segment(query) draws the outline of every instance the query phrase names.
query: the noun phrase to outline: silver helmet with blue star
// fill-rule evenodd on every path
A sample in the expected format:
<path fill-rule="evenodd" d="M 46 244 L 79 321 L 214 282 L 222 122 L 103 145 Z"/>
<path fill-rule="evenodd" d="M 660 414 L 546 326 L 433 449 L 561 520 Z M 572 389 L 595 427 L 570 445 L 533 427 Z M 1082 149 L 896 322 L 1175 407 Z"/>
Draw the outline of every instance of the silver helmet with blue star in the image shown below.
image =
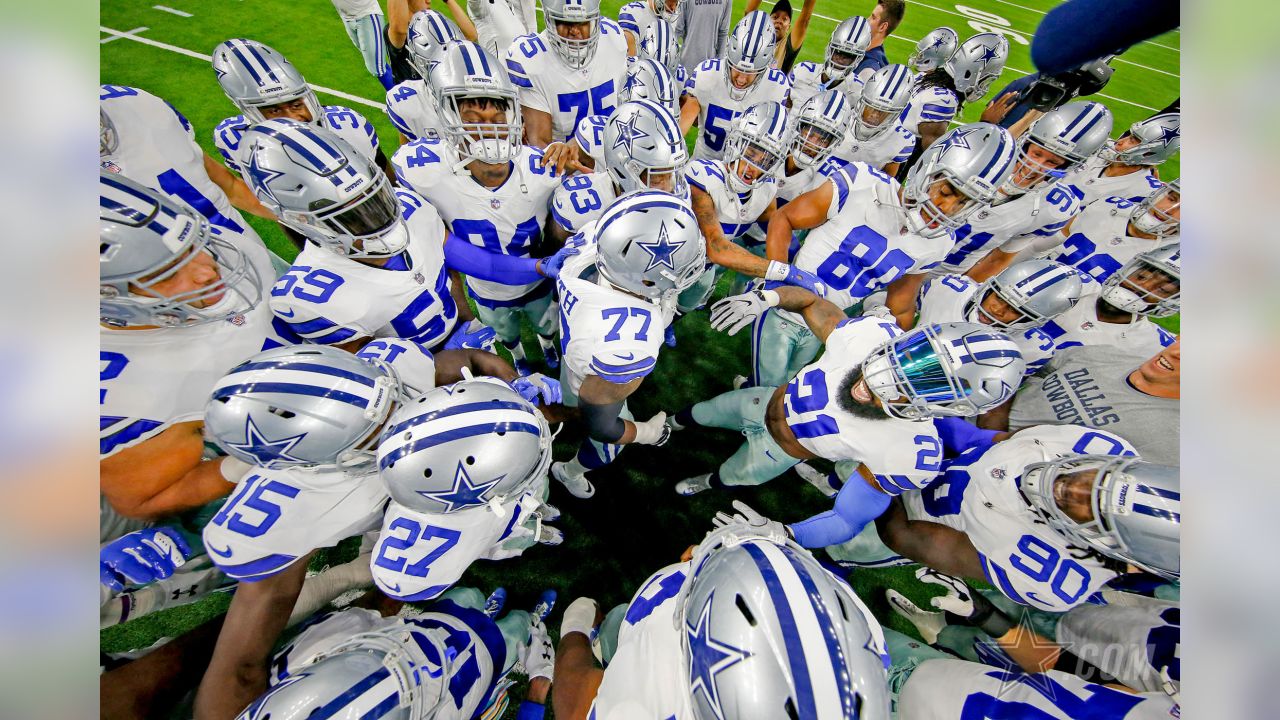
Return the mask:
<path fill-rule="evenodd" d="M 423 81 L 427 81 L 432 70 L 439 61 L 445 48 L 454 43 L 462 41 L 464 37 L 460 29 L 448 16 L 433 10 L 423 10 L 414 14 L 408 25 L 405 48 L 408 52 L 409 60 Z"/>
<path fill-rule="evenodd" d="M 926 73 L 943 66 L 955 51 L 959 42 L 957 32 L 949 27 L 943 26 L 927 33 L 917 44 L 916 49 L 908 59 L 908 64 L 916 73 Z"/>
<path fill-rule="evenodd" d="M 1162 163 L 1180 150 L 1180 113 L 1175 112 L 1157 115 L 1137 122 L 1130 126 L 1128 133 L 1118 141 L 1110 141 L 1099 153 L 1100 157 L 1109 162 L 1117 162 L 1129 165 L 1145 165 L 1154 166 Z M 1118 146 L 1122 142 L 1126 145 L 1122 151 Z"/>
<path fill-rule="evenodd" d="M 253 356 L 231 370 L 216 383 L 205 409 L 205 432 L 224 452 L 250 464 L 266 468 L 337 465 L 343 467 L 362 467 L 371 462 L 379 430 L 395 408 L 407 398 L 397 373 L 382 360 L 358 357 L 335 347 L 305 345 L 274 348 Z"/>
<path fill-rule="evenodd" d="M 839 82 L 855 70 L 862 61 L 869 47 L 871 36 L 870 26 L 866 18 L 859 16 L 853 16 L 840 22 L 834 30 L 826 48 L 824 62 L 822 66 L 822 74 L 826 78 L 825 85 L 829 87 Z"/>
<path fill-rule="evenodd" d="M 252 125 L 267 120 L 262 109 L 301 100 L 305 104 L 313 125 L 321 128 L 325 123 L 325 114 L 314 92 L 297 69 L 277 50 L 255 40 L 238 38 L 221 42 L 212 53 L 212 65 L 219 84 L 224 92 Z"/>
<path fill-rule="evenodd" d="M 596 266 L 602 278 L 615 287 L 638 296 L 657 301 L 681 292 L 695 282 L 705 269 L 706 259 L 705 243 L 693 212 L 684 201 L 664 192 L 648 190 L 624 196 L 610 206 L 591 231 L 596 240 Z"/>
<path fill-rule="evenodd" d="M 394 502 L 414 512 L 433 514 L 457 512 L 515 498 L 546 477 L 552 459 L 551 432 L 541 412 L 506 383 L 494 378 L 478 377 L 432 390 L 404 405 L 389 419 L 378 444 L 377 454 L 380 476 Z"/>
<path fill-rule="evenodd" d="M 663 106 L 648 100 L 636 100 L 622 103 L 608 121 L 603 133 L 603 147 L 606 170 L 615 184 L 625 193 L 655 188 L 683 198 L 688 192 L 684 174 L 688 161 L 687 149 L 675 118 Z"/>
<path fill-rule="evenodd" d="M 890 718 L 883 631 L 846 583 L 827 572 L 809 552 L 789 540 L 780 542 L 757 536 L 733 524 L 710 533 L 694 552 L 688 576 L 679 592 L 674 620 L 679 628 L 692 715 L 700 720 L 802 718 L 807 720 L 884 719 Z"/>
<path fill-rule="evenodd" d="M 618 98 L 620 103 L 635 100 L 649 100 L 665 107 L 672 116 L 678 118 L 679 114 L 679 98 L 682 90 L 677 86 L 668 70 L 656 60 L 645 58 L 636 58 L 629 64 Z"/>
<path fill-rule="evenodd" d="M 996 33 L 980 33 L 964 41 L 944 64 L 945 69 L 951 76 L 957 91 L 965 102 L 973 102 L 983 97 L 991 85 L 1002 73 L 1009 54 L 1009 44 L 1006 36 Z"/>
<path fill-rule="evenodd" d="M 992 124 L 979 122 L 953 128 L 923 152 L 919 160 L 910 170 L 902 186 L 902 200 L 907 223 L 911 230 L 925 237 L 936 237 L 963 226 L 970 215 L 991 204 L 1012 171 L 1016 150 L 1014 141 L 1007 130 Z M 955 196 L 955 201 L 945 202 L 948 196 Z"/>
<path fill-rule="evenodd" d="M 743 193 L 749 192 L 756 184 L 776 175 L 782 168 L 790 150 L 793 128 L 788 110 L 778 102 L 767 101 L 751 105 L 744 113 L 733 120 L 725 142 L 724 161 L 727 184 L 734 192 Z"/>

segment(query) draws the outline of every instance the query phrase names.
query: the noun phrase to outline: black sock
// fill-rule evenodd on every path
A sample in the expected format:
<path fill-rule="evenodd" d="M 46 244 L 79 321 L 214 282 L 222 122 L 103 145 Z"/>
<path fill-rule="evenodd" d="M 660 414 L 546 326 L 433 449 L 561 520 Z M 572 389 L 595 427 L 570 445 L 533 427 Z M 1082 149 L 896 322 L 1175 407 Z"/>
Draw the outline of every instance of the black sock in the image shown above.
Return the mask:
<path fill-rule="evenodd" d="M 693 418 L 693 405 L 677 412 L 674 417 L 676 423 L 683 427 L 691 427 L 700 424 Z"/>
<path fill-rule="evenodd" d="M 708 482 L 709 482 L 711 488 L 721 489 L 722 490 L 733 489 L 733 486 L 728 486 L 724 484 L 719 475 L 718 471 L 713 471 L 710 475 Z"/>

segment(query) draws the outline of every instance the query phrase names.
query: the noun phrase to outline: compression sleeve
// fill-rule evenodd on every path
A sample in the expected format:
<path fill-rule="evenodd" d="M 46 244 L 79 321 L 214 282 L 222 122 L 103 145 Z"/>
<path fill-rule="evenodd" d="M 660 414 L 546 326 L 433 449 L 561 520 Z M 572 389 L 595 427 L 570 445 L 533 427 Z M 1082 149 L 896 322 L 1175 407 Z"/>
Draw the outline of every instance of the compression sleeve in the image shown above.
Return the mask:
<path fill-rule="evenodd" d="M 619 417 L 625 401 L 600 405 L 588 403 L 584 401 L 580 403 L 581 413 L 591 439 L 604 443 L 614 444 L 623 436 L 626 427 L 625 421 Z"/>
<path fill-rule="evenodd" d="M 866 525 L 885 511 L 891 502 L 890 496 L 874 488 L 856 472 L 843 486 L 836 497 L 834 509 L 817 515 L 789 526 L 797 542 L 805 548 L 816 548 L 843 543 L 858 535 Z"/>
<path fill-rule="evenodd" d="M 445 242 L 444 248 L 446 264 L 452 269 L 471 277 L 487 281 L 516 285 L 530 284 L 542 280 L 543 276 L 536 271 L 537 259 L 512 257 L 480 248 L 450 233 Z"/>
<path fill-rule="evenodd" d="M 945 448 L 952 454 L 957 455 L 974 447 L 992 444 L 995 437 L 1000 431 L 982 429 L 960 417 L 943 417 L 933 419 L 934 426 Z"/>

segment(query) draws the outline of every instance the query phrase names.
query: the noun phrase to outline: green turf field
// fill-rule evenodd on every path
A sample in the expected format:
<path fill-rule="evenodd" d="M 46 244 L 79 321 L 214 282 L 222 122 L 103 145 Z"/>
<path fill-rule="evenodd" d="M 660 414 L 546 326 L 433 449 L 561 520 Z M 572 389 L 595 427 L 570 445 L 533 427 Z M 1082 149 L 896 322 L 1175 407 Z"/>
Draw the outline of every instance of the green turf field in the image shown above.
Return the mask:
<path fill-rule="evenodd" d="M 101 5 L 101 82 L 137 86 L 169 100 L 193 122 L 199 142 L 217 158 L 211 135 L 216 123 L 238 111 L 222 94 L 209 67 L 208 54 L 221 40 L 245 36 L 268 43 L 290 58 L 312 84 L 341 92 L 341 97 L 320 92 L 323 103 L 349 105 L 373 121 L 388 155 L 397 146 L 397 133 L 381 111 L 383 88 L 366 72 L 331 3 L 321 0 L 302 3 L 279 0 L 167 0 L 168 6 L 149 6 L 145 0 L 112 0 Z M 701 539 L 715 511 L 729 507 L 729 497 L 710 491 L 688 501 L 670 489 L 678 479 L 709 470 L 734 451 L 741 438 L 732 432 L 676 435 L 665 448 L 629 448 L 611 467 L 593 474 L 598 494 L 589 501 L 576 501 L 557 487 L 551 500 L 564 511 L 565 544 L 557 548 L 534 548 L 518 560 L 474 565 L 461 582 L 487 590 L 501 584 L 508 588 L 513 606 L 531 605 L 543 587 L 556 587 L 562 600 L 549 626 L 558 628 L 559 610 L 577 595 L 591 595 L 605 607 L 625 601 L 652 571 L 677 560 L 686 546 Z M 678 348 L 663 351 L 659 366 L 631 404 L 636 416 L 644 418 L 659 410 L 672 411 L 730 388 L 733 375 L 747 372 L 750 357 L 746 332 L 732 339 L 709 330 L 704 312 L 680 321 Z M 933 5 L 910 2 L 904 22 L 885 47 L 891 61 L 904 63 L 919 37 L 941 24 L 956 28 L 962 36 L 1007 27 L 1012 49 L 1004 83 L 1032 70 L 1026 43 L 1045 11 L 1057 4 L 1054 0 L 967 0 L 971 5 L 951 5 L 935 0 Z M 1102 99 L 1116 115 L 1116 132 L 1164 107 L 1179 94 L 1179 34 L 1174 32 L 1132 49 L 1113 64 L 1117 70 Z M 229 597 L 218 596 L 193 605 L 157 614 L 101 633 L 103 651 L 142 647 L 225 610 Z M 762 487 L 740 493 L 742 499 L 779 520 L 794 521 L 831 507 L 818 492 L 790 473 Z M 888 626 L 914 634 L 909 625 L 890 614 L 881 590 L 892 585 L 919 602 L 931 594 L 915 581 L 907 569 L 860 573 L 853 585 Z M 820 0 L 800 60 L 820 60 L 836 19 L 873 10 L 873 1 Z M 274 251 L 290 259 L 295 251 L 273 223 L 248 218 Z M 579 436 L 570 429 L 559 437 L 556 457 L 569 458 Z M 1177 157 L 1160 169 L 1164 178 L 1178 177 Z M 984 103 L 965 107 L 963 120 L 977 120 Z M 623 0 L 603 0 L 606 13 L 614 18 Z M 349 543 L 328 558 L 350 558 L 355 550 Z M 734 0 L 739 13 L 745 2 Z"/>

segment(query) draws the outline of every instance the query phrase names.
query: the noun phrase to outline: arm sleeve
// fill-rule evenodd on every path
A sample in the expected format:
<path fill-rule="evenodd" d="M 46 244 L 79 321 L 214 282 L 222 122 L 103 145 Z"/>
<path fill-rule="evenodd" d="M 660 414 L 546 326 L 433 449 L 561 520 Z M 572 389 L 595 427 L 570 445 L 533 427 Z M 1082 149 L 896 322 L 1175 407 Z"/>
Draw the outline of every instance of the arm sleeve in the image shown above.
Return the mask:
<path fill-rule="evenodd" d="M 619 417 L 625 403 L 621 401 L 602 405 L 593 404 L 583 401 L 581 405 L 581 412 L 590 437 L 595 440 L 605 443 L 616 443 L 622 436 L 625 431 L 625 422 Z"/>
<path fill-rule="evenodd" d="M 890 496 L 875 489 L 856 472 L 843 486 L 836 497 L 834 509 L 817 515 L 789 526 L 797 542 L 807 548 L 817 548 L 843 543 L 858 535 L 868 523 L 884 512 L 892 501 Z"/>
<path fill-rule="evenodd" d="M 956 417 L 933 418 L 934 426 L 944 446 L 949 452 L 957 455 L 971 448 L 992 444 L 992 438 L 999 432 L 992 430 L 982 429 L 962 418 Z"/>
<path fill-rule="evenodd" d="M 1143 41 L 1178 27 L 1180 22 L 1179 5 L 1158 0 L 1073 0 L 1062 4 L 1047 13 L 1036 30 L 1031 47 L 1032 60 L 1040 71 L 1049 74 L 1059 73 L 1108 54 L 1121 51 Z M 1098 17 L 1117 18 L 1116 22 L 1098 23 Z"/>
<path fill-rule="evenodd" d="M 518 258 L 488 251 L 473 245 L 449 233 L 444 246 L 446 264 L 451 269 L 481 280 L 506 283 L 515 285 L 535 283 L 543 279 L 536 269 L 537 258 Z"/>

